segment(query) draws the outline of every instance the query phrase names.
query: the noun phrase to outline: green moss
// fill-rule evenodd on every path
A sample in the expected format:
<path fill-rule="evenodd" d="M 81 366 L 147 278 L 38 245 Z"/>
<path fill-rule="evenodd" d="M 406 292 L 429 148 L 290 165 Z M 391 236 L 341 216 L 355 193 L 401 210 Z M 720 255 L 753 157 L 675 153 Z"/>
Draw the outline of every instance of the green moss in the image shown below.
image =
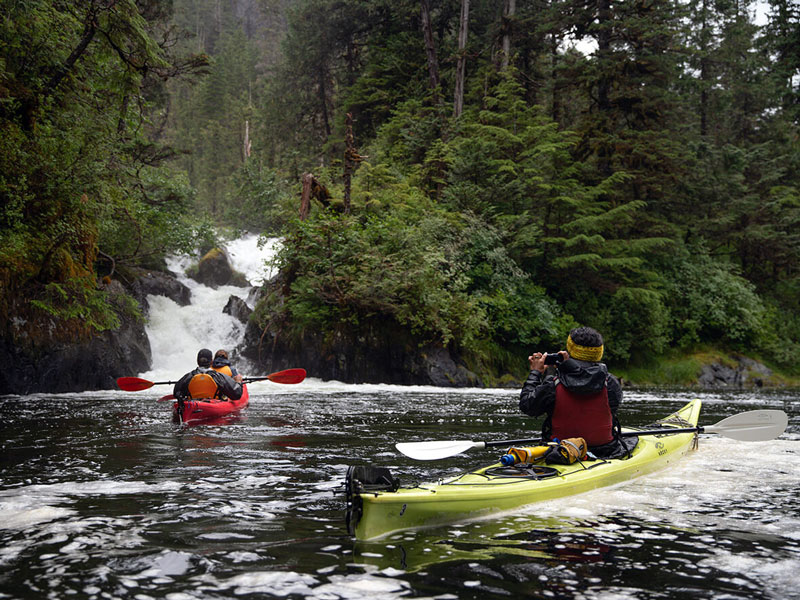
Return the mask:
<path fill-rule="evenodd" d="M 212 248 L 201 258 L 200 262 L 216 259 L 223 254 L 222 250 L 219 248 Z"/>
<path fill-rule="evenodd" d="M 668 358 L 664 360 L 655 360 L 647 364 L 612 369 L 612 372 L 626 383 L 638 386 L 689 386 L 695 384 L 704 364 L 697 357 L 690 355 L 689 356 Z"/>
<path fill-rule="evenodd" d="M 732 354 L 720 349 L 703 347 L 690 352 L 673 351 L 645 363 L 613 367 L 611 371 L 629 385 L 644 387 L 653 386 L 695 386 L 704 366 L 717 363 L 733 369 L 740 368 L 739 354 Z M 759 379 L 765 387 L 782 386 L 793 387 L 800 386 L 800 378 L 791 375 L 774 368 L 771 364 L 765 363 L 773 372 L 768 376 L 748 368 L 745 372 L 747 383 Z M 749 357 L 760 362 L 760 357 Z"/>

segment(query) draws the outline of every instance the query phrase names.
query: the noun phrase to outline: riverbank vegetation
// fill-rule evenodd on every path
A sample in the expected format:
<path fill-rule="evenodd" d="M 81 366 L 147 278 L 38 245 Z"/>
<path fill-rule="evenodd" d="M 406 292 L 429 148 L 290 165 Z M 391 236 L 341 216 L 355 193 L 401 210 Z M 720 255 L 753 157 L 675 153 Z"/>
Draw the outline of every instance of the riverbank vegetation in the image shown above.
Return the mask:
<path fill-rule="evenodd" d="M 798 376 L 800 324 L 800 10 L 788 1 L 748 2 L 596 2 L 505 0 L 240 0 L 211 3 L 189 0 L 171 2 L 94 0 L 87 2 L 5 4 L 0 69 L 2 306 L 7 323 L 40 308 L 48 318 L 75 319 L 74 307 L 85 307 L 84 329 L 114 328 L 104 303 L 102 277 L 124 277 L 125 265 L 158 267 L 165 254 L 213 244 L 215 226 L 283 236 L 285 243 L 277 258 L 285 283 L 255 311 L 261 325 L 298 337 L 308 328 L 334 334 L 386 319 L 410 329 L 421 342 L 447 345 L 489 384 L 524 375 L 530 349 L 558 350 L 571 326 L 588 323 L 605 334 L 608 361 L 636 381 L 658 360 L 710 348 L 757 357 L 772 368 Z M 316 187 L 300 213 L 304 177 L 313 177 Z M 680 364 L 662 378 L 681 380 L 695 367 Z"/>

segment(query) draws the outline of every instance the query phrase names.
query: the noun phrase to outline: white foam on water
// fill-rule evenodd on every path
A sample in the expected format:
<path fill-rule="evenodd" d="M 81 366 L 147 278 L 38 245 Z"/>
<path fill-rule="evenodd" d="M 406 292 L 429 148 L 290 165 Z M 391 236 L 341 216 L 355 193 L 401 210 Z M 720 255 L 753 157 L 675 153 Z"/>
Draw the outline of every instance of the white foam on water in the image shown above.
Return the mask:
<path fill-rule="evenodd" d="M 116 551 L 139 547 L 146 542 L 143 536 L 144 527 L 134 519 L 93 516 L 84 518 L 74 511 L 67 511 L 51 521 L 37 523 L 18 530 L 25 533 L 24 540 L 19 540 L 5 546 L 0 552 L 0 564 L 6 564 L 36 546 L 56 546 L 54 554 L 39 556 L 43 560 L 53 560 L 60 556 L 70 562 L 87 560 L 91 555 L 112 548 Z M 53 577 L 57 571 L 62 572 L 66 570 L 66 566 L 57 566 L 50 572 Z M 55 585 L 55 578 L 50 582 Z"/>
<path fill-rule="evenodd" d="M 275 274 L 274 268 L 266 264 L 268 260 L 272 259 L 280 247 L 280 240 L 276 238 L 268 239 L 261 245 L 259 235 L 248 235 L 226 244 L 226 248 L 232 264 L 237 271 L 242 272 L 253 285 L 261 285 Z"/>
<path fill-rule="evenodd" d="M 762 557 L 741 555 L 722 549 L 713 549 L 713 556 L 699 561 L 698 565 L 705 568 L 713 568 L 728 574 L 728 578 L 718 577 L 722 581 L 726 581 L 739 588 L 755 588 L 754 584 L 742 578 L 745 576 L 752 580 L 768 581 L 770 585 L 764 589 L 770 598 L 781 599 L 796 597 L 798 590 L 798 583 L 797 574 L 800 569 L 800 559 L 777 558 L 773 561 L 766 560 Z"/>
<path fill-rule="evenodd" d="M 36 525 L 47 522 L 66 517 L 76 513 L 72 510 L 60 507 L 50 506 L 31 506 L 29 502 L 8 502 L 0 501 L 0 511 L 3 515 L 3 519 L 0 522 L 0 529 L 13 530 L 23 530 Z"/>
<path fill-rule="evenodd" d="M 190 569 L 191 563 L 192 555 L 186 552 L 166 551 L 152 559 L 152 566 L 139 574 L 137 578 L 153 578 L 157 577 L 182 575 Z"/>
<path fill-rule="evenodd" d="M 77 510 L 65 507 L 87 496 L 102 496 L 152 494 L 176 491 L 182 487 L 178 482 L 165 482 L 161 484 L 149 484 L 141 482 L 120 482 L 104 481 L 68 482 L 22 486 L 0 490 L 0 511 L 4 515 L 0 523 L 0 530 L 26 532 L 25 541 L 6 545 L 0 552 L 0 565 L 12 560 L 29 548 L 38 545 L 54 545 L 69 542 L 59 548 L 58 552 L 63 555 L 85 556 L 86 553 L 103 546 L 117 548 L 139 546 L 143 541 L 136 531 L 138 526 L 124 525 L 126 520 L 96 517 L 81 518 Z"/>
<path fill-rule="evenodd" d="M 72 510 L 58 505 L 67 504 L 74 498 L 80 498 L 88 496 L 127 495 L 135 495 L 145 493 L 160 493 L 180 489 L 181 484 L 174 482 L 167 482 L 160 484 L 149 484 L 137 482 L 90 481 L 88 482 L 67 482 L 55 484 L 43 484 L 24 486 L 0 490 L 0 509 L 4 516 L 0 523 L 0 529 L 23 530 L 35 525 L 64 518 L 74 514 Z"/>
<path fill-rule="evenodd" d="M 96 495 L 138 494 L 172 492 L 180 489 L 182 484 L 174 481 L 152 484 L 143 482 L 129 481 L 96 480 L 81 482 L 64 482 L 53 484 L 38 484 L 5 489 L 0 491 L 0 498 L 28 505 L 39 506 L 43 503 L 65 502 L 70 496 L 81 497 Z M 0 526 L 4 523 L 0 520 Z"/>
<path fill-rule="evenodd" d="M 253 536 L 249 535 L 236 533 L 232 532 L 219 532 L 215 533 L 202 534 L 198 535 L 198 539 L 218 540 L 241 539 L 253 539 Z"/>
<path fill-rule="evenodd" d="M 314 589 L 312 593 L 308 598 L 323 600 L 331 599 L 354 600 L 367 598 L 381 600 L 386 600 L 406 596 L 410 587 L 407 582 L 389 577 L 378 576 L 369 573 L 361 575 L 333 575 L 329 577 L 329 582 Z"/>
<path fill-rule="evenodd" d="M 330 574 L 326 583 L 321 583 L 315 576 L 288 571 L 255 571 L 243 573 L 227 579 L 218 579 L 212 575 L 198 576 L 200 590 L 211 592 L 230 590 L 236 596 L 251 594 L 265 594 L 282 597 L 293 595 L 303 597 L 307 600 L 362 600 L 366 598 L 378 600 L 390 600 L 407 596 L 411 587 L 409 583 L 397 578 L 405 572 L 395 569 L 385 569 L 368 573 L 348 575 Z"/>
<path fill-rule="evenodd" d="M 263 558 L 258 554 L 254 552 L 238 551 L 229 553 L 228 556 L 235 564 L 251 562 L 255 562 Z"/>
<path fill-rule="evenodd" d="M 202 577 L 203 587 L 210 584 L 214 590 L 233 589 L 233 594 L 238 595 L 264 593 L 281 596 L 297 595 L 305 597 L 309 597 L 313 592 L 313 586 L 320 582 L 311 575 L 280 571 L 252 571 L 254 572 L 243 573 L 224 580 L 218 580 L 212 576 Z"/>
<path fill-rule="evenodd" d="M 411 394 L 428 393 L 442 398 L 448 395 L 473 395 L 478 394 L 489 396 L 519 395 L 519 390 L 513 390 L 502 388 L 447 388 L 423 385 L 404 385 L 380 383 L 372 384 L 351 384 L 333 380 L 323 380 L 308 376 L 302 383 L 289 385 L 279 384 L 268 381 L 253 382 L 248 384 L 251 393 L 288 394 L 294 394 L 298 393 L 331 394 L 351 393 L 368 395 L 376 393 L 401 394 Z"/>

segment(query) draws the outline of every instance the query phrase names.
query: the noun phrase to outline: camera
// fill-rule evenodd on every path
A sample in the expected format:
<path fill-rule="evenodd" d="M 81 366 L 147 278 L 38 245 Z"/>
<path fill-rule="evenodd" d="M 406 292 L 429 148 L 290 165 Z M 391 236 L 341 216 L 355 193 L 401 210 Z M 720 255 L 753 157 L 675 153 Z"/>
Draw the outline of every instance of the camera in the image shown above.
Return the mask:
<path fill-rule="evenodd" d="M 561 355 L 557 352 L 552 353 L 548 352 L 545 357 L 544 364 L 547 365 L 555 365 L 561 363 L 563 359 Z"/>

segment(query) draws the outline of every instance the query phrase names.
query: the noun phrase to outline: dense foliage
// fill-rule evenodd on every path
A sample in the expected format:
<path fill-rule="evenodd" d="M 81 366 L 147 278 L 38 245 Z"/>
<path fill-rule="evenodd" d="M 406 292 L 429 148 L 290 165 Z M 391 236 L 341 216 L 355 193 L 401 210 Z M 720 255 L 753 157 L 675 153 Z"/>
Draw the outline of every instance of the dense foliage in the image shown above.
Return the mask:
<path fill-rule="evenodd" d="M 289 283 L 260 307 L 261 324 L 333 332 L 380 318 L 393 320 L 423 341 L 450 345 L 476 364 L 493 364 L 496 372 L 522 369 L 531 348 L 555 349 L 575 323 L 592 325 L 605 333 L 608 358 L 618 364 L 647 361 L 667 351 L 709 345 L 740 351 L 792 369 L 800 338 L 800 8 L 791 1 L 580 0 L 225 0 L 18 2 L 2 0 L 0 72 L 0 171 L 3 307 L 20 291 L 56 313 L 62 296 L 89 307 L 98 328 L 114 326 L 102 319 L 103 294 L 95 280 L 122 264 L 154 265 L 164 252 L 190 247 L 215 224 L 285 236 L 278 262 Z M 298 219 L 302 176 L 310 172 L 327 190 L 305 219 Z M 346 146 L 349 113 L 356 147 Z M 458 38 L 462 12 L 469 27 Z M 198 82 L 188 75 L 208 70 Z"/>
<path fill-rule="evenodd" d="M 531 347 L 557 343 L 571 322 L 590 324 L 604 332 L 611 361 L 646 361 L 673 347 L 688 350 L 705 343 L 743 352 L 792 368 L 800 331 L 797 309 L 800 220 L 798 120 L 800 65 L 794 43 L 800 22 L 797 6 L 780 0 L 763 5 L 762 25 L 755 24 L 754 4 L 746 2 L 589 2 L 371 1 L 309 0 L 292 7 L 282 63 L 266 84 L 268 101 L 260 112 L 264 130 L 281 132 L 264 145 L 278 170 L 293 172 L 299 157 L 339 198 L 344 115 L 350 112 L 364 159 L 354 179 L 353 215 L 318 214 L 290 225 L 281 265 L 295 274 L 290 293 L 274 310 L 290 311 L 293 322 L 328 328 L 376 311 L 417 329 L 421 335 L 483 355 L 517 347 L 517 361 Z M 458 21 L 465 6 L 470 10 L 463 112 L 454 109 L 458 88 Z M 434 51 L 426 53 L 426 11 Z M 398 247 L 410 264 L 396 260 Z M 381 257 L 396 268 L 379 266 Z"/>
<path fill-rule="evenodd" d="M 8 329 L 2 333 L 16 343 L 33 343 L 43 334 L 70 339 L 119 326 L 119 312 L 98 280 L 102 276 L 118 277 L 126 267 L 157 264 L 165 253 L 196 246 L 199 221 L 185 218 L 193 196 L 187 178 L 167 165 L 175 151 L 158 141 L 159 107 L 163 105 L 164 80 L 202 71 L 207 63 L 205 56 L 170 56 L 171 27 L 162 3 L 127 0 L 98 0 L 66 2 L 4 0 L 0 30 L 0 198 L 0 311 Z"/>

